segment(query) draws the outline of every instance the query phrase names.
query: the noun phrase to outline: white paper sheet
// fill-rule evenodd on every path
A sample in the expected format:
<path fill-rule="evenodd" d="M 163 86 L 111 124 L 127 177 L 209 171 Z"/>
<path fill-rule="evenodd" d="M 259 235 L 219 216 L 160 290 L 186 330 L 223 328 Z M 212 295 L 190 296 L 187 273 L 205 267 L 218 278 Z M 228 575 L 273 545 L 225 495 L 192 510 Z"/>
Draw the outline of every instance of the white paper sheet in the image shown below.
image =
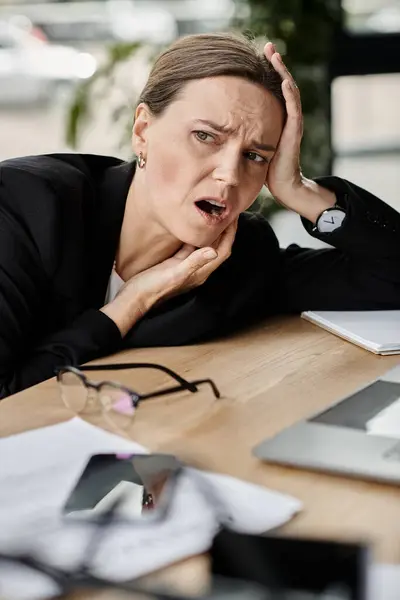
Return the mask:
<path fill-rule="evenodd" d="M 0 439 L 0 536 L 10 528 L 15 520 L 19 522 L 25 518 L 35 519 L 48 518 L 52 512 L 59 512 L 81 472 L 88 458 L 93 454 L 105 452 L 119 452 L 142 453 L 146 451 L 143 447 L 133 442 L 107 432 L 76 417 L 66 422 Z"/>
<path fill-rule="evenodd" d="M 89 457 L 97 453 L 142 453 L 146 450 L 137 444 L 101 430 L 75 417 L 68 422 L 1 439 L 0 444 L 0 550 L 23 549 L 37 553 L 54 565 L 71 568 L 81 561 L 86 552 L 92 528 L 80 518 L 73 526 L 70 519 L 61 518 L 62 508 Z M 103 576 L 116 579 L 137 577 L 191 555 L 204 551 L 209 547 L 218 525 L 221 507 L 233 530 L 251 533 L 261 533 L 284 523 L 302 508 L 298 499 L 226 476 L 187 469 L 179 481 L 167 519 L 158 523 L 150 522 L 146 525 L 113 525 L 92 557 L 95 570 Z M 199 494 L 199 484 L 202 480 L 210 494 Z"/>

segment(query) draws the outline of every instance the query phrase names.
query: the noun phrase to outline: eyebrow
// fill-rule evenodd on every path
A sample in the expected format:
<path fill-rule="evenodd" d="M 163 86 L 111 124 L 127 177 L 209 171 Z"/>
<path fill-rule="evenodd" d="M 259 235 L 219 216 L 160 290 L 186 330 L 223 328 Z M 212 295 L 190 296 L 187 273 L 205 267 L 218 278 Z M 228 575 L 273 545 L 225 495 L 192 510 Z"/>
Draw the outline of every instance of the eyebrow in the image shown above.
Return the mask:
<path fill-rule="evenodd" d="M 219 124 L 209 120 L 202 119 L 198 119 L 195 121 L 209 126 L 215 130 L 222 133 L 229 134 L 233 133 L 234 130 L 226 126 L 219 125 Z M 275 151 L 276 147 L 271 144 L 264 144 L 260 142 L 254 141 L 249 145 L 259 150 L 270 151 Z"/>

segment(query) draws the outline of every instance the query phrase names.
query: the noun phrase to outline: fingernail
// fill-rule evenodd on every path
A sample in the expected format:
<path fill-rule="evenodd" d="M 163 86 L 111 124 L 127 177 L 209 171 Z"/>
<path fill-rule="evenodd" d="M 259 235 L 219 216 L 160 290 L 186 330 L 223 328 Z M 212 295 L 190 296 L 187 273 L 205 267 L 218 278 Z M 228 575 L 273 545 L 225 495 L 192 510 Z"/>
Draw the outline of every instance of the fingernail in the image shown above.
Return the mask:
<path fill-rule="evenodd" d="M 281 56 L 280 53 L 277 52 L 276 54 L 279 61 L 282 63 L 283 61 Z"/>
<path fill-rule="evenodd" d="M 203 254 L 205 258 L 210 259 L 215 259 L 217 256 L 217 252 L 213 249 L 206 249 Z"/>

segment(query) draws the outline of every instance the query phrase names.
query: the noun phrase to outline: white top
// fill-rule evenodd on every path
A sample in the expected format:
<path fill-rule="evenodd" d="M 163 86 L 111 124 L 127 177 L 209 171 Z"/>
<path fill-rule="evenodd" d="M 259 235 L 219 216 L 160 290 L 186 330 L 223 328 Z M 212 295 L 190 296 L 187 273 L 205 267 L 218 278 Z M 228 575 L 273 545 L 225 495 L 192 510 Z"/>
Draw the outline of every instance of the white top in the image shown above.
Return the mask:
<path fill-rule="evenodd" d="M 105 299 L 105 304 L 107 304 L 113 300 L 125 282 L 123 280 L 113 268 L 110 276 L 106 294 Z"/>

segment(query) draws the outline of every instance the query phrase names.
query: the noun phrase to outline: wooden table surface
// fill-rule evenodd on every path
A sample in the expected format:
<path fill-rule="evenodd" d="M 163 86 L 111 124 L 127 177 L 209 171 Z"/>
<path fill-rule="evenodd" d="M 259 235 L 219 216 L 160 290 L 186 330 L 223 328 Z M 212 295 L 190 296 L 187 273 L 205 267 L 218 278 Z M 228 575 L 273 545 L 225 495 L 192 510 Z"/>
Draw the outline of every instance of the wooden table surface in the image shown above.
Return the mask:
<path fill-rule="evenodd" d="M 285 534 L 344 540 L 359 540 L 371 542 L 376 560 L 400 563 L 400 487 L 368 482 L 263 463 L 252 456 L 251 450 L 259 441 L 278 432 L 298 420 L 316 412 L 379 376 L 399 362 L 398 356 L 378 357 L 336 337 L 296 316 L 270 321 L 254 329 L 223 340 L 191 347 L 145 349 L 131 350 L 99 362 L 156 362 L 170 367 L 189 379 L 210 377 L 216 382 L 224 398 L 214 402 L 206 385 L 198 395 L 186 393 L 143 403 L 138 409 L 130 434 L 133 439 L 152 450 L 174 453 L 185 459 L 192 460 L 210 470 L 225 473 L 296 496 L 304 502 L 304 510 L 281 530 Z M 60 400 L 56 381 L 52 379 L 0 402 L 0 436 L 59 422 L 72 416 Z M 164 377 L 155 377 L 148 371 L 132 370 L 113 374 L 95 373 L 93 379 L 112 378 L 144 392 L 167 382 Z"/>

